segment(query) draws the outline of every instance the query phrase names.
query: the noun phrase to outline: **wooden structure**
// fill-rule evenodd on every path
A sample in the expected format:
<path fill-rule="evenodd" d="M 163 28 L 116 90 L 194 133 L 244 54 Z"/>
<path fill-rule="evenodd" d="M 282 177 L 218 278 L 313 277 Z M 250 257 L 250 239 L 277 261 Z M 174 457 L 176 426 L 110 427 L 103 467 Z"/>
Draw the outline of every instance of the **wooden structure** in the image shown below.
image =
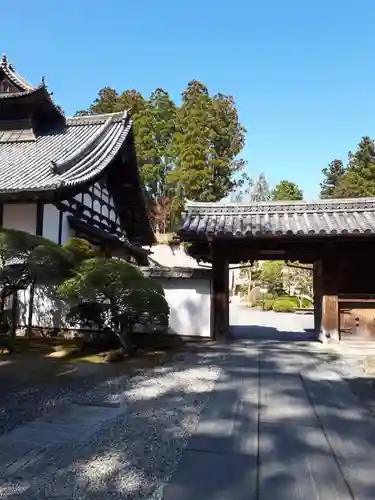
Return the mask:
<path fill-rule="evenodd" d="M 143 197 L 136 160 L 131 118 L 126 111 L 112 114 L 67 118 L 53 102 L 43 78 L 38 86 L 31 85 L 16 71 L 4 54 L 0 62 L 0 227 L 20 230 L 43 236 L 60 244 L 75 236 L 82 237 L 89 241 L 105 255 L 117 256 L 141 265 L 148 265 L 148 251 L 143 248 L 152 245 L 155 241 Z M 33 287 L 27 295 L 27 327 L 35 326 L 32 313 L 35 308 Z M 47 301 L 43 310 L 53 310 L 54 306 Z"/>
<path fill-rule="evenodd" d="M 0 64 L 0 227 L 24 230 L 62 243 L 71 236 L 81 236 L 98 246 L 107 254 L 118 255 L 147 266 L 147 252 L 141 248 L 154 243 L 154 236 L 148 219 L 141 188 L 135 153 L 131 118 L 126 111 L 112 114 L 66 118 L 58 106 L 54 105 L 43 78 L 39 85 L 33 86 L 19 75 L 3 54 Z"/>
<path fill-rule="evenodd" d="M 314 309 L 316 335 L 324 341 L 348 338 L 375 339 L 375 265 L 373 261 L 375 250 L 375 199 L 343 199 L 339 200 L 325 200 L 312 203 L 304 202 L 269 202 L 249 204 L 233 203 L 210 203 L 188 202 L 179 233 L 181 241 L 190 242 L 189 253 L 198 260 L 212 263 L 213 270 L 212 287 L 212 330 L 214 338 L 228 333 L 229 321 L 228 290 L 228 264 L 257 260 L 288 260 L 314 264 Z"/>

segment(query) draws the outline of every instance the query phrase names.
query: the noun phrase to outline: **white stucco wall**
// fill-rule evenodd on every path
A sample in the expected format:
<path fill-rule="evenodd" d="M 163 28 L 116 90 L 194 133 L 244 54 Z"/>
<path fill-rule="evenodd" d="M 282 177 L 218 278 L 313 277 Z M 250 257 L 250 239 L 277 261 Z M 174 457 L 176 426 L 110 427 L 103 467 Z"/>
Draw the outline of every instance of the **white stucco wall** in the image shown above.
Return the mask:
<path fill-rule="evenodd" d="M 69 327 L 65 321 L 65 317 L 67 310 L 67 308 L 62 300 L 56 299 L 53 295 L 52 290 L 44 286 L 36 286 L 34 290 L 33 312 L 32 319 L 32 327 L 49 328 L 62 328 Z M 30 296 L 30 286 L 28 289 L 18 291 L 18 317 L 17 322 L 20 327 L 28 325 L 29 306 Z"/>
<path fill-rule="evenodd" d="M 3 227 L 9 229 L 14 229 L 24 231 L 36 235 L 36 214 L 37 213 L 36 204 L 11 204 L 5 203 L 3 207 Z"/>
<path fill-rule="evenodd" d="M 66 212 L 64 212 L 62 218 L 62 229 L 61 240 L 61 244 L 63 244 L 70 238 L 75 236 L 75 232 L 70 226 L 67 218 L 69 214 Z"/>
<path fill-rule="evenodd" d="M 45 204 L 44 206 L 43 221 L 43 225 L 42 236 L 58 244 L 59 232 L 59 219 L 60 213 L 58 209 L 54 205 L 50 204 Z"/>
<path fill-rule="evenodd" d="M 164 267 L 179 267 L 198 268 L 199 266 L 196 260 L 187 254 L 182 247 L 172 247 L 167 244 L 159 244 L 151 247 L 151 264 L 153 260 L 154 263 Z"/>
<path fill-rule="evenodd" d="M 189 336 L 206 338 L 210 338 L 210 318 L 211 310 L 210 287 L 210 280 L 187 278 L 172 278 L 158 281 L 163 285 L 166 299 L 170 307 L 170 333 L 185 336 Z"/>

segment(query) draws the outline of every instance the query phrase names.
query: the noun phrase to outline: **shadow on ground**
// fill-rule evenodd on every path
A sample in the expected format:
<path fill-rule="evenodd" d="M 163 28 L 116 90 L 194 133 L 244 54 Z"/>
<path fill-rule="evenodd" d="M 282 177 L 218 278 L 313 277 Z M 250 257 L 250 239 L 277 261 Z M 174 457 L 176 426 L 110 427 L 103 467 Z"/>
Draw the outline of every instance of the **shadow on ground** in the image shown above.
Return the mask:
<path fill-rule="evenodd" d="M 111 396 L 116 392 L 125 410 L 124 416 L 113 426 L 101 430 L 93 441 L 78 447 L 67 445 L 61 453 L 57 450 L 44 460 L 23 469 L 21 477 L 10 477 L 0 488 L 3 497 L 14 500 L 46 497 L 63 499 L 74 498 L 90 499 L 117 498 L 179 500 L 242 500 L 345 499 L 373 500 L 375 496 L 375 427 L 373 419 L 348 389 L 347 384 L 329 369 L 337 357 L 311 341 L 311 332 L 288 332 L 269 327 L 238 326 L 232 327 L 232 340 L 215 346 L 191 347 L 163 365 L 130 380 L 118 379 L 111 388 Z M 213 389 L 207 381 L 215 375 L 219 374 Z"/>

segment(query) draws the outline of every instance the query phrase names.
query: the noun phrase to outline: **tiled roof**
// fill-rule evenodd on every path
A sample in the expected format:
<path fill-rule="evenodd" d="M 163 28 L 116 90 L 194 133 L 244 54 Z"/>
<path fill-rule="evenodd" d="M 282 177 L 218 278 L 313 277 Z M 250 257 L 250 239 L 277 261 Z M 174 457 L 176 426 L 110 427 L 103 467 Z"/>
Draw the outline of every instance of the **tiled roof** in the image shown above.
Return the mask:
<path fill-rule="evenodd" d="M 375 198 L 361 198 L 359 199 L 323 200 L 315 202 L 268 202 L 248 204 L 236 203 L 210 203 L 188 202 L 182 218 L 180 233 L 182 239 L 188 239 L 220 237 L 233 237 L 237 238 L 250 237 L 297 236 L 326 236 L 359 234 L 375 236 Z"/>
<path fill-rule="evenodd" d="M 14 128 L 9 130 L 5 130 L 1 128 L 1 122 L 0 125 L 0 143 L 25 142 L 35 141 L 36 139 L 33 129 L 31 127 L 23 128 Z"/>
<path fill-rule="evenodd" d="M 28 142 L 21 137 L 19 141 L 14 141 L 14 137 L 2 138 L 0 142 L 0 193 L 51 190 L 78 185 L 95 178 L 112 160 L 126 139 L 132 124 L 130 117 L 125 113 L 115 113 L 110 115 L 102 115 L 70 118 L 66 118 L 66 127 L 62 130 L 40 135 L 35 138 L 31 136 Z"/>
<path fill-rule="evenodd" d="M 143 275 L 147 277 L 155 279 L 156 278 L 163 279 L 184 278 L 207 279 L 211 278 L 212 269 L 202 268 L 192 268 L 180 267 L 168 268 L 148 267 L 146 268 L 141 268 Z"/>
<path fill-rule="evenodd" d="M 31 91 L 35 87 L 25 80 L 20 74 L 16 72 L 12 65 L 9 62 L 5 54 L 3 54 L 1 60 L 0 64 L 0 68 L 11 82 L 22 91 Z"/>

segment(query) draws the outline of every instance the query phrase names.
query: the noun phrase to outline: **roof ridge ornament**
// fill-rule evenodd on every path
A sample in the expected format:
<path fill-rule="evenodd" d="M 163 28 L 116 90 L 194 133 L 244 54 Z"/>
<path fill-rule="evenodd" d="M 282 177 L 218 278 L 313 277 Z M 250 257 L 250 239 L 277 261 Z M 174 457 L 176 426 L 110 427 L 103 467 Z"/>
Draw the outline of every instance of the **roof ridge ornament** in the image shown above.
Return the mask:
<path fill-rule="evenodd" d="M 96 132 L 88 141 L 81 145 L 78 149 L 73 151 L 68 157 L 64 157 L 60 159 L 56 160 L 51 160 L 50 165 L 53 172 L 57 174 L 62 174 L 66 172 L 71 166 L 73 164 L 89 153 L 103 137 L 107 133 L 111 126 L 113 121 L 113 117 L 109 117 L 106 121 Z"/>
<path fill-rule="evenodd" d="M 6 53 L 2 53 L 1 64 L 3 65 L 7 65 L 8 63 L 8 61 Z"/>

